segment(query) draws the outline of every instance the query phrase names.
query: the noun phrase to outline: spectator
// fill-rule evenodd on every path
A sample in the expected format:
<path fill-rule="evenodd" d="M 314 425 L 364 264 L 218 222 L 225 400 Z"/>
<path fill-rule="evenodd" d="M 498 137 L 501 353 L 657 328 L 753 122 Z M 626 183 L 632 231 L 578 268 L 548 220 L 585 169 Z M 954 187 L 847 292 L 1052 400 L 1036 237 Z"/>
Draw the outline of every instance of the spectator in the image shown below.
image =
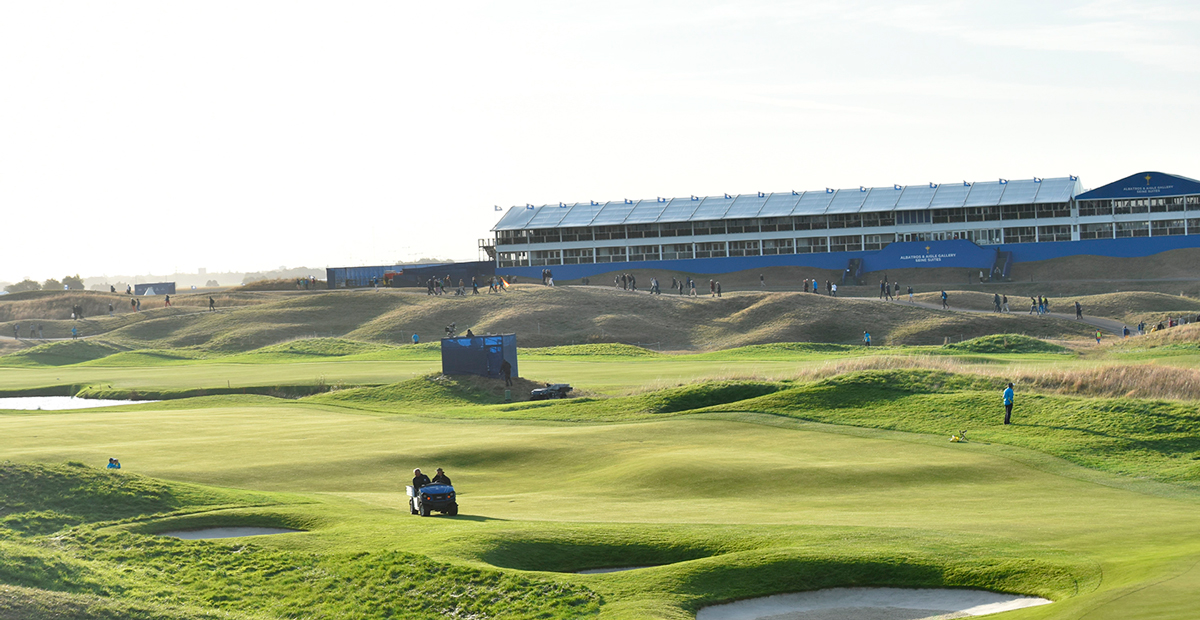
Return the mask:
<path fill-rule="evenodd" d="M 1004 424 L 1006 425 L 1010 424 L 1014 398 L 1014 384 L 1010 382 L 1007 386 L 1003 393 L 1003 401 L 1005 409 Z"/>

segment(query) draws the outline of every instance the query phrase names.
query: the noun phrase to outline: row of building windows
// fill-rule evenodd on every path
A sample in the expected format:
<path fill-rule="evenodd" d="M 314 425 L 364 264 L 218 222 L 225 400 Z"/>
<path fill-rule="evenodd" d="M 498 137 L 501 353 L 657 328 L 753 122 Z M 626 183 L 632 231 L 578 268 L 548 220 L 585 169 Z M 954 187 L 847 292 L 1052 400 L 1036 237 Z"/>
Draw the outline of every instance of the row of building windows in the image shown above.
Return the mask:
<path fill-rule="evenodd" d="M 1149 198 L 1110 200 L 1088 200 L 1078 201 L 1079 216 L 1102 216 L 1144 213 L 1200 211 L 1200 196 Z"/>
<path fill-rule="evenodd" d="M 1072 216 L 1068 202 L 1038 205 L 1015 205 L 910 211 L 718 220 L 689 222 L 620 225 L 585 227 L 497 231 L 497 245 L 552 243 L 628 239 L 684 237 L 712 235 L 768 232 L 885 227 L 900 225 L 945 224 L 1028 219 L 1064 218 Z"/>
<path fill-rule="evenodd" d="M 1048 225 L 966 230 L 891 234 L 828 236 L 775 239 L 664 244 L 507 252 L 498 252 L 499 267 L 560 265 L 687 259 L 859 251 L 876 251 L 895 241 L 919 241 L 965 239 L 983 245 L 1006 243 L 1028 243 L 1072 240 L 1072 225 Z M 1185 219 L 1087 224 L 1079 224 L 1079 240 L 1200 234 L 1200 218 Z"/>

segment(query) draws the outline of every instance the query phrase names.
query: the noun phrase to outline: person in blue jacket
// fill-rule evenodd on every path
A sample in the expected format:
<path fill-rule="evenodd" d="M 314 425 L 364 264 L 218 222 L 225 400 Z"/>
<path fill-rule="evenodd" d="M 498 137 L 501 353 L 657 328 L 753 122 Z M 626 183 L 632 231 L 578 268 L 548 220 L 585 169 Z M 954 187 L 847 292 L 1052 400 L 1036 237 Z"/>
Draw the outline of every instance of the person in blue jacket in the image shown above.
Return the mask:
<path fill-rule="evenodd" d="M 1008 426 L 1011 422 L 1011 414 L 1013 406 L 1014 390 L 1014 384 L 1010 382 L 1007 386 L 1003 393 L 1003 400 L 1005 408 L 1004 424 Z"/>

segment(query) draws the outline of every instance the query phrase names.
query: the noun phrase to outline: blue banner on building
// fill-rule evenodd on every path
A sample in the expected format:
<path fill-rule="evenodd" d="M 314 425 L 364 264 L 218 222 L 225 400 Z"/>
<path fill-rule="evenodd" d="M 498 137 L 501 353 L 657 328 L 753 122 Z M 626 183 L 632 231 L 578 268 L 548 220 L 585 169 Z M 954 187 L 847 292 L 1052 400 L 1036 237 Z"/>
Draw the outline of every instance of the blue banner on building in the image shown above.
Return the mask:
<path fill-rule="evenodd" d="M 888 269 L 949 267 L 954 268 L 979 268 L 990 269 L 996 257 L 996 247 L 985 249 L 968 240 L 945 240 L 943 241 L 899 242 L 891 243 L 878 252 L 867 254 L 864 258 L 864 270 L 869 272 Z"/>

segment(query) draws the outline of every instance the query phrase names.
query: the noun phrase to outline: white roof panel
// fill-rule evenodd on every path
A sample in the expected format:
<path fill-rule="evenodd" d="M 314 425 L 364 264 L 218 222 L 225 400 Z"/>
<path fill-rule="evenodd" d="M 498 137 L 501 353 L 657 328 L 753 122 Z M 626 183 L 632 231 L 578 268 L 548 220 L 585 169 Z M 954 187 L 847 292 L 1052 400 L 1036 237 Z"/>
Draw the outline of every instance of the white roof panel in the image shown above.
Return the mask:
<path fill-rule="evenodd" d="M 894 187 L 888 187 L 872 188 L 869 192 L 861 207 L 861 212 L 874 212 L 889 211 L 893 210 L 897 202 L 902 195 L 903 189 Z"/>
<path fill-rule="evenodd" d="M 1010 180 L 1006 185 L 1003 193 L 999 202 L 1000 205 L 1031 204 L 1040 186 L 1040 182 L 1032 180 Z"/>
<path fill-rule="evenodd" d="M 834 197 L 834 193 L 827 191 L 820 191 L 818 192 L 805 192 L 793 211 L 793 215 L 822 215 Z"/>
<path fill-rule="evenodd" d="M 834 195 L 833 199 L 826 209 L 825 214 L 857 213 L 865 200 L 868 192 L 858 189 L 843 189 L 837 191 Z"/>
<path fill-rule="evenodd" d="M 972 184 L 970 193 L 962 206 L 969 207 L 992 206 L 998 205 L 1005 188 L 1006 184 L 996 181 L 994 182 L 977 182 Z"/>
<path fill-rule="evenodd" d="M 566 216 L 573 205 L 567 205 L 563 207 L 556 205 L 544 205 L 536 209 L 534 217 L 526 224 L 525 228 L 532 229 L 553 228 L 558 227 L 560 221 Z"/>
<path fill-rule="evenodd" d="M 600 211 L 592 221 L 590 225 L 595 226 L 618 225 L 622 224 L 637 204 L 623 200 L 621 201 L 611 201 L 605 204 Z"/>
<path fill-rule="evenodd" d="M 715 220 L 722 219 L 734 200 L 723 196 L 710 196 L 702 199 L 699 206 L 690 218 L 692 221 Z"/>
<path fill-rule="evenodd" d="M 738 196 L 733 202 L 725 216 L 727 218 L 752 218 L 757 217 L 760 211 L 767 200 L 765 195 L 760 197 L 757 192 L 753 194 L 743 194 Z"/>
<path fill-rule="evenodd" d="M 689 197 L 687 198 L 675 198 L 669 201 L 665 209 L 658 219 L 659 223 L 668 222 L 685 222 L 690 220 L 692 215 L 700 204 L 700 200 L 694 200 Z"/>
<path fill-rule="evenodd" d="M 594 218 L 602 209 L 602 205 L 580 202 L 570 209 L 569 213 L 560 221 L 559 227 L 584 227 L 589 226 Z"/>
<path fill-rule="evenodd" d="M 1037 204 L 1068 202 L 1074 197 L 1082 192 L 1082 185 L 1078 178 L 1046 178 L 1040 183 L 1038 192 L 1033 202 Z"/>
<path fill-rule="evenodd" d="M 794 194 L 790 192 L 784 193 L 774 193 L 769 195 L 767 199 L 759 213 L 759 217 L 780 217 L 790 215 L 803 194 Z"/>
<path fill-rule="evenodd" d="M 536 215 L 537 208 L 531 209 L 527 207 L 510 207 L 503 217 L 495 226 L 492 230 L 518 230 L 526 228 L 526 224 Z"/>
<path fill-rule="evenodd" d="M 644 224 L 657 222 L 668 204 L 668 201 L 660 201 L 656 199 L 650 200 L 640 200 L 625 220 L 625 224 Z"/>
<path fill-rule="evenodd" d="M 918 186 L 906 186 L 901 195 L 894 208 L 895 211 L 925 210 L 930 208 L 930 205 L 935 195 L 938 190 L 938 186 L 924 185 Z"/>
<path fill-rule="evenodd" d="M 929 207 L 934 209 L 947 208 L 956 208 L 964 206 L 966 199 L 972 188 L 970 184 L 963 184 L 952 183 L 939 185 Z"/>

